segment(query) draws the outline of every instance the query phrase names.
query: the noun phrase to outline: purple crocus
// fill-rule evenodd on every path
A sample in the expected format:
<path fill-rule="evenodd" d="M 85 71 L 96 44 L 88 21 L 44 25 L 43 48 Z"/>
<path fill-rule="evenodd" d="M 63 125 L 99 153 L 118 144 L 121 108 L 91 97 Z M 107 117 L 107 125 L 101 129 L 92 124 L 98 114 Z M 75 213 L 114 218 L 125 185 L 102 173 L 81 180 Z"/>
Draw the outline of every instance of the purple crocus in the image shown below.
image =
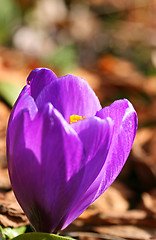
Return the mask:
<path fill-rule="evenodd" d="M 130 152 L 137 129 L 137 118 L 136 113 L 131 103 L 125 99 L 116 101 L 108 107 L 102 108 L 97 97 L 87 82 L 83 79 L 72 75 L 68 75 L 58 78 L 50 69 L 40 68 L 31 72 L 27 80 L 27 84 L 22 91 L 13 107 L 9 121 L 7 133 L 7 155 L 9 172 L 13 190 L 17 199 L 31 223 L 37 231 L 55 233 L 63 229 L 67 226 L 76 218 L 94 201 L 111 185 L 120 172 Z"/>

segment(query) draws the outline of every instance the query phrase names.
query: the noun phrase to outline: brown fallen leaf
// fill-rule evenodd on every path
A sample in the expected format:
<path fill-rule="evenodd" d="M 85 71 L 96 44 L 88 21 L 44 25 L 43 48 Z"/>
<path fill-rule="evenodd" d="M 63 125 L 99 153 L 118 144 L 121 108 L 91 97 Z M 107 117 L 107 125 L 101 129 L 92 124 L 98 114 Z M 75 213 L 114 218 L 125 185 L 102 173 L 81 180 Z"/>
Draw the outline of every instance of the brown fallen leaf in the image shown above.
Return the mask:
<path fill-rule="evenodd" d="M 152 239 L 150 238 L 156 237 L 156 231 L 155 229 L 147 228 L 143 228 L 135 226 L 125 226 L 119 225 L 117 226 L 105 226 L 95 227 L 94 230 L 101 233 L 105 234 L 109 234 L 121 237 L 128 239 L 141 240 Z"/>
<path fill-rule="evenodd" d="M 129 210 L 121 213 L 117 212 L 113 212 L 109 213 L 110 212 L 99 214 L 92 214 L 90 210 L 88 213 L 87 218 L 82 214 L 76 221 L 77 227 L 78 225 L 78 221 L 82 221 L 82 219 L 84 223 L 92 225 L 92 226 L 96 225 L 108 225 L 112 224 L 132 225 L 141 226 L 152 227 L 156 227 L 156 216 L 152 214 L 151 215 L 148 211 L 136 209 L 134 210 Z M 87 209 L 86 213 L 88 211 Z"/>
<path fill-rule="evenodd" d="M 4 214 L 0 214 L 0 225 L 2 225 L 4 227 L 11 227 L 16 228 L 24 225 L 28 225 L 29 223 L 29 222 L 26 217 L 21 215 L 22 216 L 15 217 Z"/>
<path fill-rule="evenodd" d="M 68 233 L 67 231 L 66 235 L 74 238 L 78 238 L 78 240 L 102 240 L 100 239 L 109 240 L 126 240 L 126 239 L 111 235 L 97 233 L 87 232 L 70 232 Z"/>
<path fill-rule="evenodd" d="M 12 191 L 5 193 L 0 195 L 0 224 L 5 227 L 9 226 L 14 227 L 18 227 L 20 226 L 29 224 L 29 222 L 23 211 L 17 202 Z"/>
<path fill-rule="evenodd" d="M 156 189 L 153 189 L 152 191 L 148 193 L 146 192 L 145 191 L 142 195 L 142 204 L 140 204 L 144 207 L 143 208 L 154 214 L 155 218 L 156 216 Z"/>
<path fill-rule="evenodd" d="M 122 86 L 131 87 L 140 91 L 142 88 L 145 81 L 146 83 L 146 78 L 138 71 L 137 71 L 132 63 L 127 61 L 123 59 L 121 59 L 111 55 L 103 55 L 105 56 L 101 57 L 98 63 L 99 68 L 102 72 L 104 74 L 108 77 L 111 84 L 113 83 L 114 84 L 117 86 Z"/>

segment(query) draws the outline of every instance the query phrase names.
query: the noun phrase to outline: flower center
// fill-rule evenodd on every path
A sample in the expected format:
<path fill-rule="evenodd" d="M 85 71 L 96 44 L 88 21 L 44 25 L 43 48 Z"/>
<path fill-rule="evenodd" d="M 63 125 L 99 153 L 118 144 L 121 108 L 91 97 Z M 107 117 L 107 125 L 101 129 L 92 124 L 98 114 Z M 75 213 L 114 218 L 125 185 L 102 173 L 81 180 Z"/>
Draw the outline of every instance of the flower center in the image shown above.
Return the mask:
<path fill-rule="evenodd" d="M 85 119 L 87 117 L 83 117 L 78 115 L 71 115 L 69 121 L 70 125 L 72 123 L 78 122 L 77 121 Z"/>

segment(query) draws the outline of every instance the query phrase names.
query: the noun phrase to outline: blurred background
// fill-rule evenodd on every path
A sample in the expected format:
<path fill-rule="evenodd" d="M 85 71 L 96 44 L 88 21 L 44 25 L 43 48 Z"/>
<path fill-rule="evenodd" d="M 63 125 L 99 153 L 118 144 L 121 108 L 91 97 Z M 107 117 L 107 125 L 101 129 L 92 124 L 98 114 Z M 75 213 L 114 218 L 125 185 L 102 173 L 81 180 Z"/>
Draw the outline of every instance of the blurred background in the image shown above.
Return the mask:
<path fill-rule="evenodd" d="M 85 78 L 97 94 L 103 106 L 110 105 L 115 99 L 126 98 L 132 102 L 138 114 L 139 126 L 136 138 L 129 158 L 120 175 L 108 190 L 75 221 L 66 229 L 67 234 L 81 240 L 86 239 L 156 239 L 156 0 L 149 0 L 75 0 L 0 0 L 0 224 L 5 231 L 5 235 L 9 238 L 19 232 L 30 231 L 27 219 L 17 203 L 12 193 L 7 171 L 5 147 L 6 128 L 9 115 L 14 102 L 20 91 L 26 83 L 26 79 L 31 70 L 37 67 L 49 67 L 59 76 L 69 73 Z"/>

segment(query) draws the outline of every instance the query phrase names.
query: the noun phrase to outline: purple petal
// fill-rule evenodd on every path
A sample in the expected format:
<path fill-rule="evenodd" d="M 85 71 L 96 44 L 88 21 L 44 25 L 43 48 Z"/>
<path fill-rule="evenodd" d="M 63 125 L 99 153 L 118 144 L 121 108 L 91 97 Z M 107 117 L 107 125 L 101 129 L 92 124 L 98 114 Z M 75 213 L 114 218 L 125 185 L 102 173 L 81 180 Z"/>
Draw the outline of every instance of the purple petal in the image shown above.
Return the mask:
<path fill-rule="evenodd" d="M 45 87 L 36 100 L 36 103 L 39 108 L 45 104 L 47 102 L 51 102 L 54 107 L 61 113 L 68 123 L 71 115 L 79 115 L 83 117 L 90 117 L 95 115 L 97 111 L 101 109 L 101 106 L 97 97 L 94 92 L 89 85 L 84 79 L 76 77 L 71 75 L 69 75 L 62 77 L 58 78 L 58 80 L 53 82 L 49 85 Z"/>
<path fill-rule="evenodd" d="M 74 129 L 75 129 L 79 136 L 82 142 L 84 147 L 85 159 L 85 170 L 82 181 L 80 184 L 80 187 L 75 201 L 68 215 L 68 218 L 65 223 L 63 227 L 64 228 L 68 225 L 76 218 L 89 206 L 92 201 L 92 194 L 82 201 L 81 200 L 81 199 L 87 190 L 92 184 L 95 179 L 98 175 L 101 169 L 105 163 L 111 142 L 112 138 L 113 128 L 113 122 L 109 118 L 104 120 L 95 117 L 93 118 L 79 121 L 79 122 L 72 124 Z"/>
<path fill-rule="evenodd" d="M 110 106 L 103 109 L 95 114 L 99 117 L 103 119 L 103 118 L 110 117 L 114 122 L 114 133 L 111 146 L 108 155 L 107 164 L 104 166 L 103 173 L 101 173 L 101 178 L 104 172 L 107 179 L 107 181 L 103 181 L 101 186 L 100 187 L 96 196 L 94 197 L 98 198 L 101 193 L 107 189 L 112 182 L 113 182 L 120 172 L 128 157 L 136 134 L 138 122 L 137 121 L 137 117 L 136 112 L 133 107 L 131 103 L 128 100 L 124 99 L 125 100 L 120 100 L 116 101 Z"/>
<path fill-rule="evenodd" d="M 44 109 L 38 113 L 33 121 L 30 118 L 28 112 L 21 112 L 11 124 L 7 143 L 8 155 L 8 162 L 10 175 L 13 189 L 19 202 L 24 210 L 30 221 L 37 230 L 49 232 L 53 232 L 62 227 L 63 223 L 63 216 L 66 216 L 66 213 L 74 198 L 84 171 L 79 171 L 84 164 L 82 160 L 82 143 L 74 130 L 63 118 L 59 112 L 52 107 L 52 105 L 47 105 Z"/>
<path fill-rule="evenodd" d="M 31 88 L 30 94 L 34 99 L 35 100 L 39 94 L 43 89 L 46 86 L 53 81 L 57 79 L 57 77 L 54 72 L 49 69 L 45 68 L 36 68 L 38 69 L 34 69 L 30 74 L 27 79 L 27 84 L 30 84 Z"/>
<path fill-rule="evenodd" d="M 75 205 L 72 210 L 66 223 L 64 226 L 64 228 L 86 209 L 85 208 L 98 198 L 113 182 L 120 172 L 129 154 L 136 134 L 137 126 L 137 118 L 136 113 L 131 103 L 126 100 L 120 100 L 114 102 L 110 107 L 106 107 L 95 114 L 102 119 L 109 117 L 114 121 L 114 131 L 112 140 L 108 154 L 101 171 L 99 175 L 88 189 L 81 198 Z M 75 213 L 75 217 L 73 217 Z"/>

